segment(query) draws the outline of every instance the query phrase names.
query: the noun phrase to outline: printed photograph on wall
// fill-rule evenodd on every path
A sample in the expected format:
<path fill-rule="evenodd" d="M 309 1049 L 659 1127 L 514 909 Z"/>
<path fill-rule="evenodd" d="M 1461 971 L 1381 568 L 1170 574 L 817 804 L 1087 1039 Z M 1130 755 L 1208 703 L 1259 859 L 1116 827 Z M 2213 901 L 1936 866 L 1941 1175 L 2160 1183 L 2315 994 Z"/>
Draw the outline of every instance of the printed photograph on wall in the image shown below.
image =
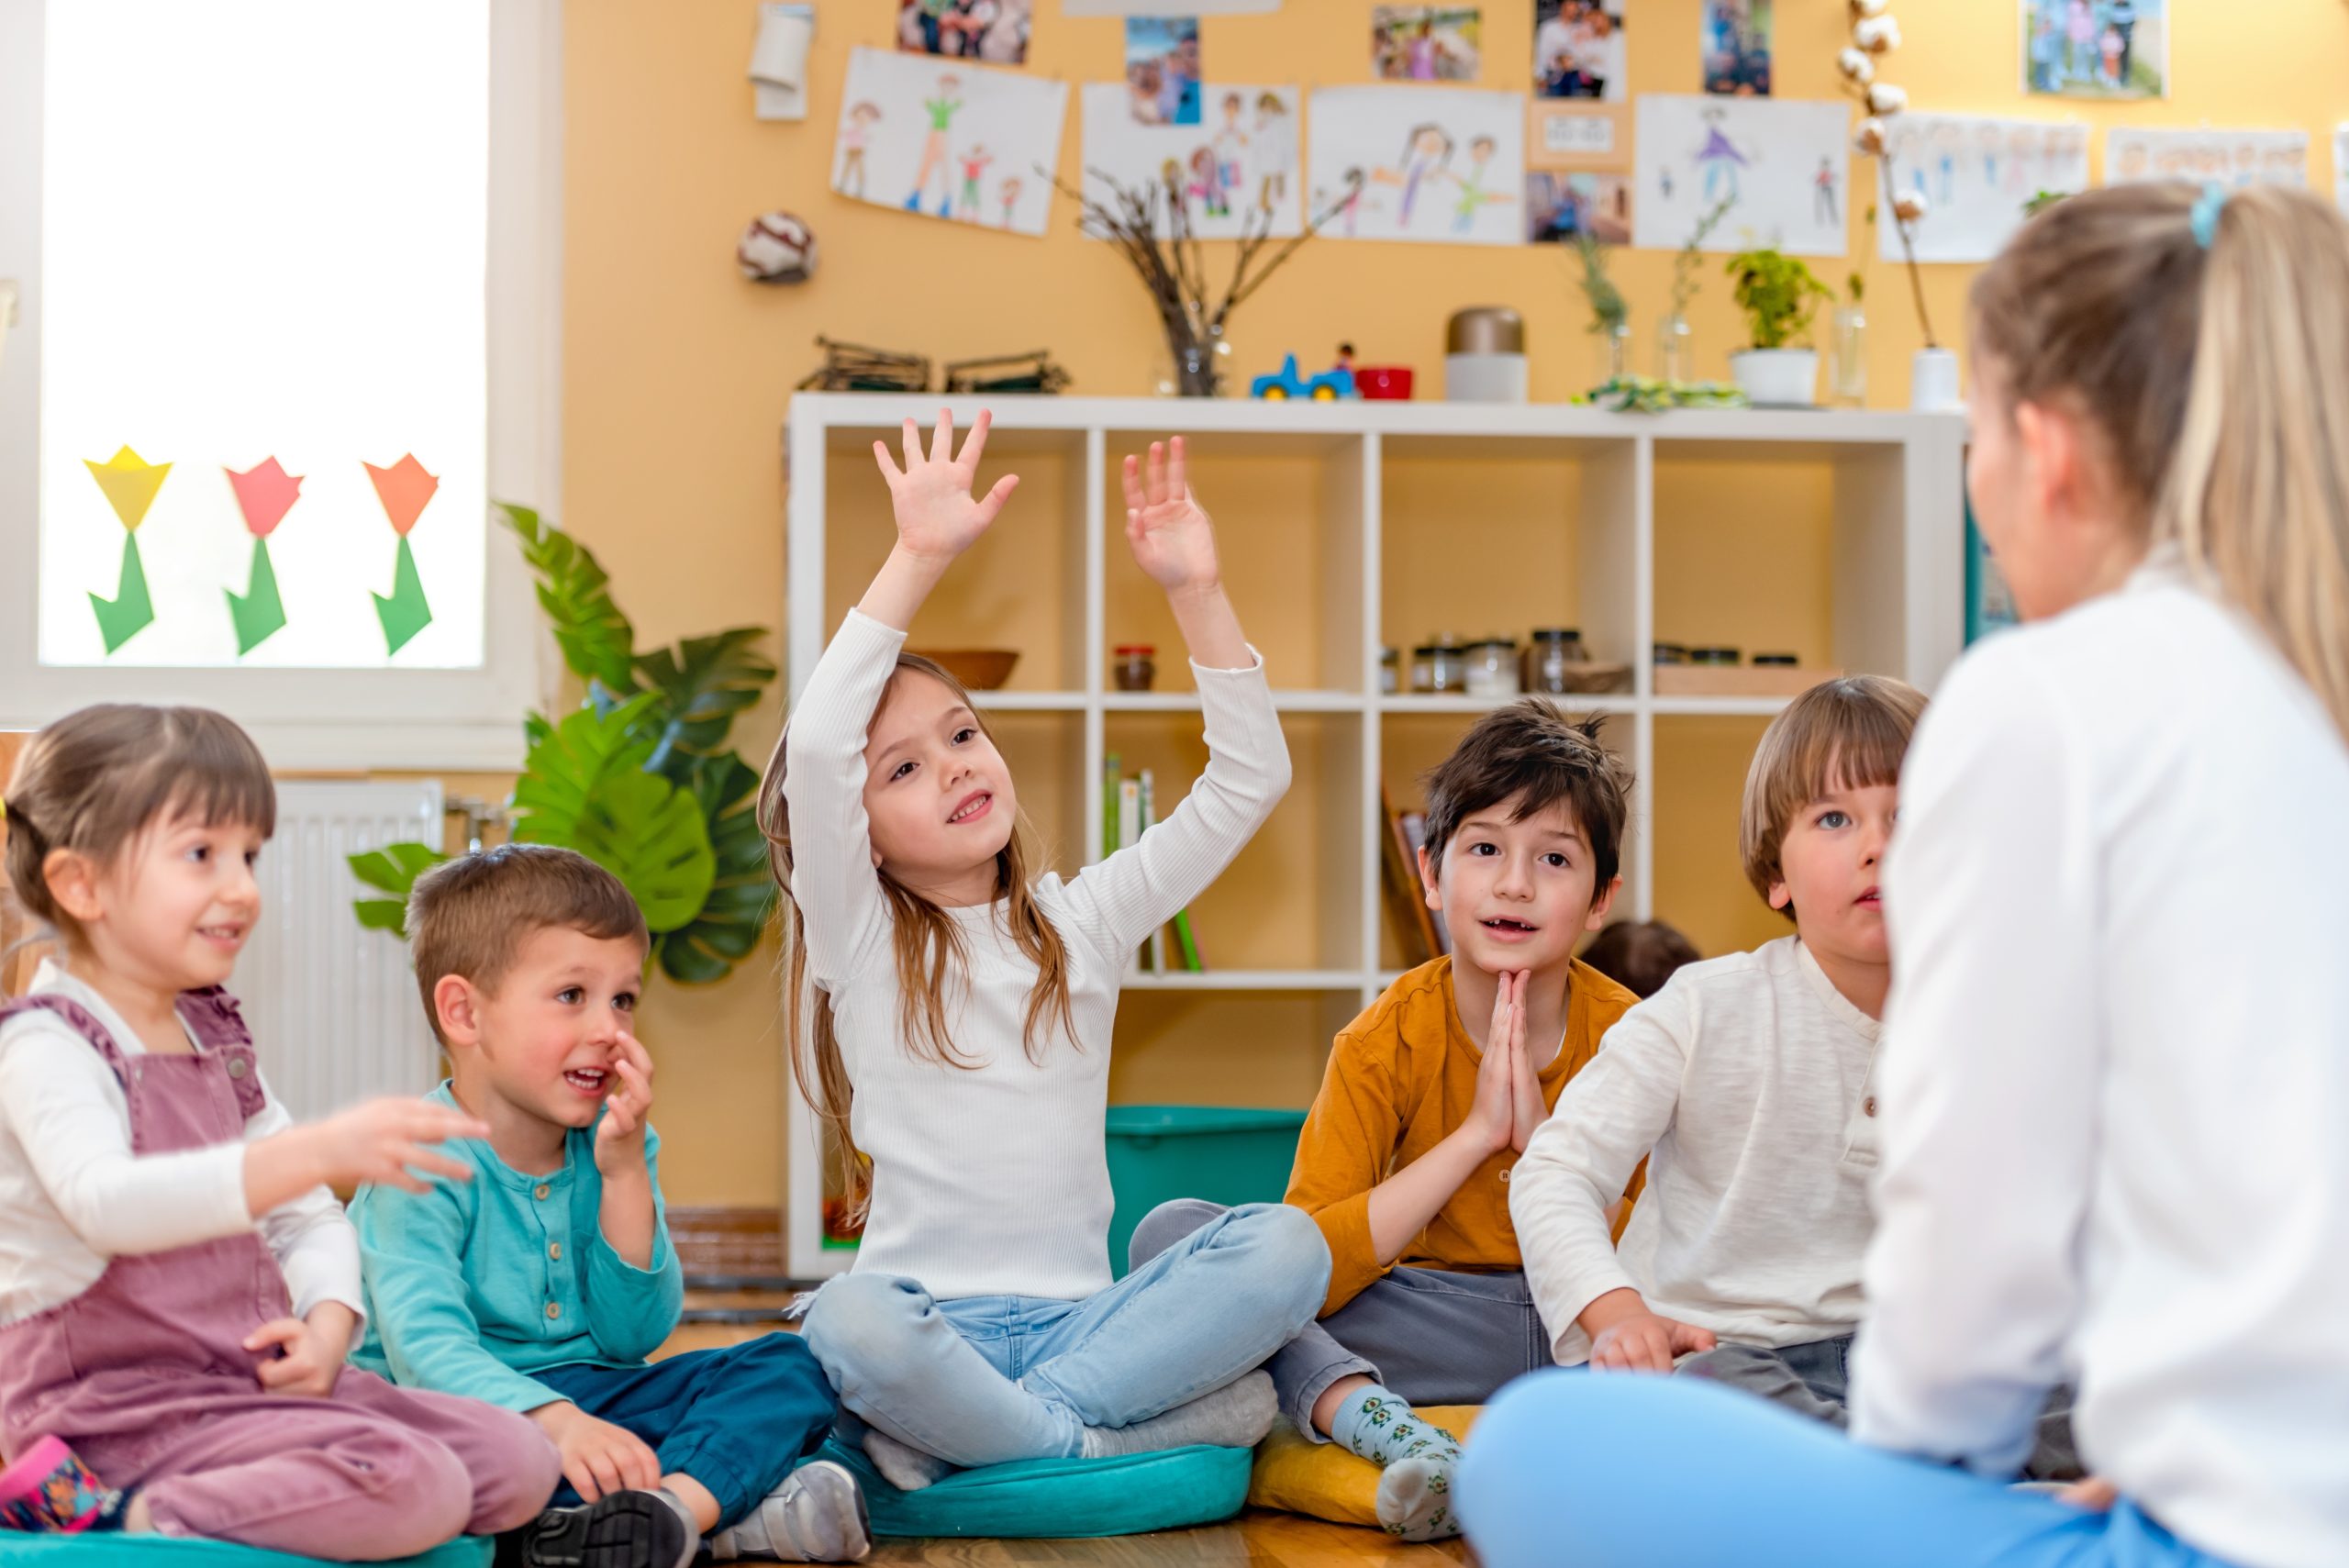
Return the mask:
<path fill-rule="evenodd" d="M 1139 123 L 1148 125 L 1197 126 L 1201 119 L 1201 53 L 1197 17 L 1130 17 L 1125 22 L 1125 55 L 1130 114 Z"/>
<path fill-rule="evenodd" d="M 1910 112 L 1891 117 L 1882 171 L 1890 191 L 1912 191 L 1925 197 L 1928 210 L 1911 226 L 1917 257 L 1920 262 L 1981 262 L 1992 259 L 2024 220 L 2024 206 L 2041 193 L 2069 195 L 2087 189 L 2088 182 L 2088 128 L 2079 124 Z M 1878 256 L 1888 262 L 1904 259 L 1898 228 L 1888 223 L 1878 225 Z"/>
<path fill-rule="evenodd" d="M 2306 187 L 2309 181 L 2309 139 L 2306 132 L 2245 129 L 2116 128 L 2108 134 L 2104 183 L 2115 184 L 2150 181 L 2187 181 L 2199 184 L 2214 182 L 2238 188 L 2265 183 Z"/>
<path fill-rule="evenodd" d="M 1700 25 L 1704 91 L 1716 95 L 1766 96 L 1772 93 L 1772 59 L 1775 0 L 1705 0 Z"/>
<path fill-rule="evenodd" d="M 1533 74 L 1536 94 L 1544 97 L 1626 101 L 1629 95 L 1625 16 L 1627 0 L 1535 0 Z"/>
<path fill-rule="evenodd" d="M 1850 112 L 1842 102 L 1644 94 L 1636 100 L 1634 245 L 1643 249 L 1679 250 L 1717 206 L 1727 208 L 1706 239 L 1706 250 L 1731 253 L 1767 246 L 1802 256 L 1843 256 L 1848 250 Z"/>
<path fill-rule="evenodd" d="M 1189 233 L 1203 239 L 1234 239 L 1252 229 L 1279 237 L 1293 236 L 1302 230 L 1297 88 L 1208 83 L 1203 89 L 1207 123 L 1190 127 L 1138 123 L 1130 111 L 1125 85 L 1096 82 L 1082 88 L 1083 160 L 1086 170 L 1101 172 L 1130 190 L 1159 181 L 1183 203 Z M 1171 232 L 1171 217 L 1162 214 L 1160 233 Z"/>
<path fill-rule="evenodd" d="M 2021 0 L 2022 72 L 2025 90 L 2032 94 L 2092 98 L 2162 98 L 2168 95 L 2167 0 Z"/>
<path fill-rule="evenodd" d="M 925 56 L 860 48 L 852 50 L 841 99 L 830 188 L 843 196 L 929 217 L 1041 237 L 1050 217 L 1052 186 L 1036 170 L 1056 168 L 1067 93 L 1064 83 Z"/>
<path fill-rule="evenodd" d="M 1030 38 L 1033 0 L 899 0 L 896 39 L 900 50 L 980 61 L 992 64 L 1013 66 L 1024 64 Z"/>
<path fill-rule="evenodd" d="M 1536 170 L 1527 173 L 1527 239 L 1532 243 L 1574 242 L 1586 233 L 1603 245 L 1630 244 L 1632 231 L 1632 182 L 1628 175 L 1603 172 Z"/>
<path fill-rule="evenodd" d="M 1481 12 L 1475 7 L 1453 6 L 1378 6 L 1372 11 L 1372 60 L 1374 74 L 1386 81 L 1473 82 L 1480 76 Z"/>
<path fill-rule="evenodd" d="M 1342 200 L 1343 207 L 1317 232 L 1327 239 L 1497 245 L 1521 244 L 1526 99 L 1519 94 L 1439 87 L 1383 85 L 1321 90 L 1310 98 L 1311 138 L 1308 145 L 1308 198 L 1317 213 Z"/>

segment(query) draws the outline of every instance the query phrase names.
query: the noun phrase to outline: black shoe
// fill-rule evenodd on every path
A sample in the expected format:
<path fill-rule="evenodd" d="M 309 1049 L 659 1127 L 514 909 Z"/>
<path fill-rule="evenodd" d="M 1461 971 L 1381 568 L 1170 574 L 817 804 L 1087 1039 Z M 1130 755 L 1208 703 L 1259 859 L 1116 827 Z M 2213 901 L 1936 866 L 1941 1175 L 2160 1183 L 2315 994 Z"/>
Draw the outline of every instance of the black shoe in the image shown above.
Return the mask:
<path fill-rule="evenodd" d="M 549 1509 L 533 1524 L 499 1539 L 496 1568 L 675 1568 L 687 1546 L 685 1521 L 667 1500 L 650 1491 L 619 1491 L 584 1507 Z"/>

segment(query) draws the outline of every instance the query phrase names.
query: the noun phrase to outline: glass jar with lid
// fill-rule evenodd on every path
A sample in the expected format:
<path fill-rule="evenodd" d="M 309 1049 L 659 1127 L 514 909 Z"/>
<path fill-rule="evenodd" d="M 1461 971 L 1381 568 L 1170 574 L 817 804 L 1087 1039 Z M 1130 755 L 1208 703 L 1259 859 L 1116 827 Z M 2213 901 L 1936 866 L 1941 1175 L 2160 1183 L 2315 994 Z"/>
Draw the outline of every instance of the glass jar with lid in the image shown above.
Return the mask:
<path fill-rule="evenodd" d="M 1591 661 L 1578 628 L 1535 628 L 1522 659 L 1522 685 L 1525 690 L 1548 695 L 1564 695 L 1575 689 L 1572 683 L 1573 666 L 1586 664 Z"/>
<path fill-rule="evenodd" d="M 1116 689 L 1122 692 L 1149 692 L 1153 685 L 1155 674 L 1154 645 L 1118 645 L 1114 651 L 1113 680 Z"/>
<path fill-rule="evenodd" d="M 1489 638 L 1470 643 L 1464 651 L 1466 693 L 1475 698 L 1498 699 L 1515 695 L 1519 690 L 1519 662 L 1516 644 L 1511 639 Z"/>
<path fill-rule="evenodd" d="M 1425 693 L 1458 695 L 1465 690 L 1467 676 L 1466 651 L 1455 639 L 1446 635 L 1419 651 L 1425 659 L 1425 680 L 1417 688 Z"/>
<path fill-rule="evenodd" d="M 1396 695 L 1401 689 L 1401 662 L 1399 651 L 1395 646 L 1382 647 L 1380 660 L 1380 691 L 1384 695 Z"/>

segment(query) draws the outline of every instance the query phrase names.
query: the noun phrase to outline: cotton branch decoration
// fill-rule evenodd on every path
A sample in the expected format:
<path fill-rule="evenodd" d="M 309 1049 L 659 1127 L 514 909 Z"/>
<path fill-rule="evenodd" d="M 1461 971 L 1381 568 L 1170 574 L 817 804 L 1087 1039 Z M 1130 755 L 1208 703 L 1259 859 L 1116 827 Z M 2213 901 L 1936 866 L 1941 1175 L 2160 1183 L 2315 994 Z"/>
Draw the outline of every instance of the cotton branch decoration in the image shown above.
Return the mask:
<path fill-rule="evenodd" d="M 1087 236 L 1110 242 L 1131 265 L 1152 296 L 1174 359 L 1179 393 L 1187 396 L 1215 396 L 1224 377 L 1217 357 L 1228 350 L 1223 334 L 1231 311 L 1253 294 L 1323 224 L 1359 196 L 1359 179 L 1282 245 L 1266 253 L 1274 215 L 1263 206 L 1252 207 L 1243 217 L 1230 282 L 1218 300 L 1208 279 L 1205 260 L 1186 198 L 1174 177 L 1129 187 L 1097 167 L 1085 170 L 1089 180 L 1108 188 L 1098 198 L 1044 172 L 1056 187 L 1080 203 L 1079 228 Z"/>
<path fill-rule="evenodd" d="M 1883 163 L 1880 188 L 1888 195 L 1895 228 L 1900 239 L 1925 346 L 1929 350 L 1939 348 L 1931 322 L 1914 245 L 1914 228 L 1931 208 L 1921 190 L 1899 190 L 1887 122 L 1909 108 L 1907 90 L 1881 79 L 1879 62 L 1900 45 L 1898 20 L 1887 11 L 1888 0 L 1849 0 L 1850 42 L 1837 55 L 1837 70 L 1845 90 L 1865 111 L 1854 137 L 1856 151 Z"/>

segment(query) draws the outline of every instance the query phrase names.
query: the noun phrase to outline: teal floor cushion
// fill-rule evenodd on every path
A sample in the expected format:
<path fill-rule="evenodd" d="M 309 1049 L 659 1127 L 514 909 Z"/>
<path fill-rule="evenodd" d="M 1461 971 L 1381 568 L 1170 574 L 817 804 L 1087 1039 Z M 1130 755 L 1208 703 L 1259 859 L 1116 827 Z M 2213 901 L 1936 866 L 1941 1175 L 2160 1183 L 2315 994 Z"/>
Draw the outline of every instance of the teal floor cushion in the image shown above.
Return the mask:
<path fill-rule="evenodd" d="M 117 1532 L 88 1532 L 72 1536 L 0 1531 L 0 1568 L 311 1568 L 317 1560 L 217 1541 L 176 1539 L 151 1534 L 128 1535 Z M 402 1559 L 378 1568 L 488 1568 L 493 1557 L 493 1541 L 469 1537 L 448 1542 L 423 1555 Z"/>
<path fill-rule="evenodd" d="M 1246 1502 L 1253 1452 L 1246 1449 L 1197 1446 L 1146 1454 L 1096 1460 L 1071 1459 L 1020 1462 L 958 1472 L 930 1488 L 900 1493 L 883 1480 L 862 1451 L 832 1441 L 820 1455 L 851 1468 L 865 1490 L 874 1534 L 896 1537 L 1030 1538 L 1066 1539 L 1126 1535 L 1193 1527 L 1234 1517 Z"/>

